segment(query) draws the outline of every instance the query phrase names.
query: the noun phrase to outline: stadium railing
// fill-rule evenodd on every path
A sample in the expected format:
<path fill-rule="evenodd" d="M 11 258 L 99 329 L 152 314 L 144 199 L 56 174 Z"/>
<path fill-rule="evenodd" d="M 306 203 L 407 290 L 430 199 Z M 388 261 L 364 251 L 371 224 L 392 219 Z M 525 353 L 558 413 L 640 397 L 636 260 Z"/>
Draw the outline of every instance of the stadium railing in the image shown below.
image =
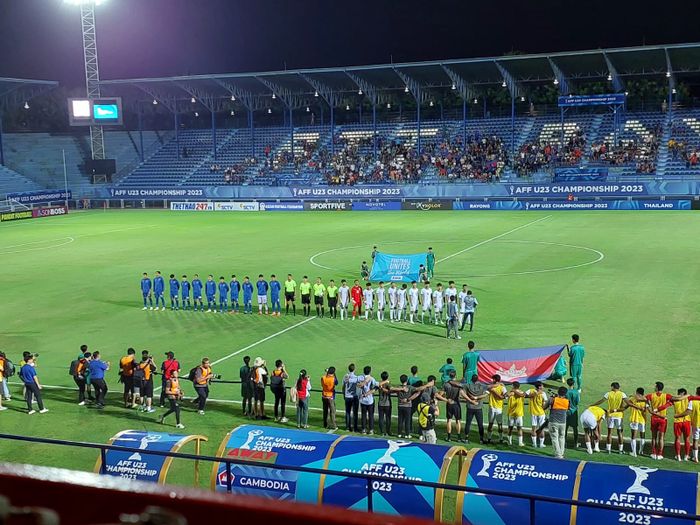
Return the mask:
<path fill-rule="evenodd" d="M 297 466 L 274 464 L 275 470 L 284 470 L 303 473 L 359 479 L 365 482 L 367 497 L 367 512 L 373 513 L 373 493 L 378 482 L 409 484 L 428 488 L 448 491 L 469 493 L 484 496 L 493 496 L 527 501 L 529 508 L 529 520 L 524 524 L 533 525 L 538 524 L 537 503 L 564 505 L 577 508 L 582 507 L 602 510 L 608 512 L 619 512 L 659 518 L 672 518 L 690 523 L 700 521 L 700 514 L 681 514 L 659 510 L 652 510 L 585 501 L 576 501 L 571 499 L 552 497 L 540 494 L 526 494 L 504 490 L 497 490 L 415 480 L 411 480 L 370 474 Z M 98 450 L 100 455 L 101 474 L 105 474 L 106 454 L 109 449 L 126 453 L 144 453 L 143 449 L 87 442 L 79 442 L 48 438 L 42 438 L 0 433 L 0 440 L 7 440 L 38 444 L 73 447 Z M 224 463 L 226 467 L 226 493 L 232 493 L 232 465 L 242 465 L 270 469 L 270 464 L 265 462 L 232 458 L 228 456 L 218 457 L 183 453 L 149 450 L 148 455 L 169 457 L 175 459 L 214 463 Z"/>

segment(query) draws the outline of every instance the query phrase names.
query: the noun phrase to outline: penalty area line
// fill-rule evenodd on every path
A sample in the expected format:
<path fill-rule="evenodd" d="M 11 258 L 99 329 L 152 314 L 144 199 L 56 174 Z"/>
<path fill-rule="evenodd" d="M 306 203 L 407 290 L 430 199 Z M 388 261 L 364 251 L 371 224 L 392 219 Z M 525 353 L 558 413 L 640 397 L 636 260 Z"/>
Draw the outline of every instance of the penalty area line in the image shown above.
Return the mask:
<path fill-rule="evenodd" d="M 548 215 L 538 219 L 517 227 L 495 236 L 488 239 L 482 241 L 450 255 L 436 261 L 436 265 L 451 258 L 462 254 L 472 250 L 478 247 L 488 243 L 506 236 L 510 234 L 535 224 L 552 217 L 552 215 Z"/>

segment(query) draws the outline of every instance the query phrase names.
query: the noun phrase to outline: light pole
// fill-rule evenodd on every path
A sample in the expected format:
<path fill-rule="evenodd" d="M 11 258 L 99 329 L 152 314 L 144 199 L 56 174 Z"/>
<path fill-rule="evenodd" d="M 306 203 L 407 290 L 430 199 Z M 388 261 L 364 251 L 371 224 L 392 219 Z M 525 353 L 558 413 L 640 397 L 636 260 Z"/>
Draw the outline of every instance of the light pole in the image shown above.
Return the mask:
<path fill-rule="evenodd" d="M 97 99 L 101 97 L 96 34 L 95 17 L 95 7 L 105 0 L 64 0 L 65 3 L 80 7 L 84 56 L 86 92 L 87 97 L 91 99 Z M 102 126 L 92 125 L 90 129 L 90 139 L 91 151 L 93 160 L 105 159 L 104 139 Z"/>

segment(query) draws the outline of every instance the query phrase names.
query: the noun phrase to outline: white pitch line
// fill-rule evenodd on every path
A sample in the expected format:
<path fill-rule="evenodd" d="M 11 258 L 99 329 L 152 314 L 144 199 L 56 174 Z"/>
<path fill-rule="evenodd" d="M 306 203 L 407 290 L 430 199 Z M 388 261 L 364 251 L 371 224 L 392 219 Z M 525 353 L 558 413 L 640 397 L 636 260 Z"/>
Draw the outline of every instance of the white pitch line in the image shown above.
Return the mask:
<path fill-rule="evenodd" d="M 462 254 L 472 250 L 478 247 L 503 237 L 520 230 L 552 217 L 552 215 L 547 215 L 549 216 L 542 217 L 538 219 L 517 227 L 493 237 L 482 241 L 469 247 L 447 256 L 443 258 L 436 261 L 436 265 L 451 258 Z"/>
<path fill-rule="evenodd" d="M 7 252 L 2 250 L 5 248 L 10 248 L 15 247 L 22 246 L 22 244 L 18 245 L 4 247 L 0 247 L 0 256 L 12 254 L 23 253 L 31 251 L 43 250 L 56 248 L 62 246 L 73 243 L 76 239 L 73 237 L 67 236 L 59 239 L 55 239 L 56 241 L 61 240 L 65 241 L 47 246 L 41 246 L 33 248 L 26 248 Z M 37 244 L 43 242 L 52 242 L 55 240 L 50 240 L 46 241 L 39 241 L 23 244 L 25 245 Z"/>

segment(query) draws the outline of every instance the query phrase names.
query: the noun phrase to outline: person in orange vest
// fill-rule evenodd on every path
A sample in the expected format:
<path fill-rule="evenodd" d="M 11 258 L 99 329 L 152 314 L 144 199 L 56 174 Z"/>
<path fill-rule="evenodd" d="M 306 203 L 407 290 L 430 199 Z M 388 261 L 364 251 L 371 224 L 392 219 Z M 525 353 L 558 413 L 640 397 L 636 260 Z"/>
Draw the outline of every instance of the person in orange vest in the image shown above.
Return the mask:
<path fill-rule="evenodd" d="M 335 367 L 332 366 L 327 369 L 325 374 L 321 378 L 323 413 L 323 420 L 324 428 L 327 428 L 331 430 L 337 430 L 336 417 L 335 394 L 335 388 L 338 384 L 338 380 L 335 373 L 336 371 Z"/>
<path fill-rule="evenodd" d="M 209 392 L 209 385 L 212 378 L 212 370 L 209 358 L 203 358 L 200 366 L 195 370 L 194 387 L 197 394 L 198 413 L 201 415 L 205 415 L 205 407 Z"/>
<path fill-rule="evenodd" d="M 140 410 L 150 413 L 156 412 L 154 407 L 153 409 L 152 402 L 154 386 L 153 376 L 157 368 L 152 357 L 146 349 L 142 353 L 142 361 L 135 366 L 133 374 L 134 388 L 134 401 L 133 405 L 135 406 L 137 397 L 139 397 L 142 404 Z"/>
<path fill-rule="evenodd" d="M 135 361 L 135 351 L 132 347 L 127 350 L 127 355 L 121 358 L 119 362 L 119 370 L 120 380 L 124 386 L 124 395 L 123 393 L 125 407 L 128 408 L 131 406 L 132 400 L 134 393 L 134 369 L 137 365 Z"/>
<path fill-rule="evenodd" d="M 568 388 L 560 386 L 557 391 L 557 395 L 549 398 L 546 403 L 545 407 L 550 409 L 548 425 L 555 458 L 563 459 L 565 451 L 566 425 L 567 414 L 571 403 L 567 397 Z"/>
<path fill-rule="evenodd" d="M 180 415 L 180 410 L 179 401 L 183 398 L 182 390 L 180 386 L 179 375 L 177 370 L 173 370 L 170 374 L 170 378 L 166 381 L 165 394 L 168 400 L 170 408 L 160 417 L 159 422 L 163 424 L 166 417 L 174 413 L 176 418 L 176 428 L 180 429 L 184 429 L 184 425 L 181 424 Z"/>

